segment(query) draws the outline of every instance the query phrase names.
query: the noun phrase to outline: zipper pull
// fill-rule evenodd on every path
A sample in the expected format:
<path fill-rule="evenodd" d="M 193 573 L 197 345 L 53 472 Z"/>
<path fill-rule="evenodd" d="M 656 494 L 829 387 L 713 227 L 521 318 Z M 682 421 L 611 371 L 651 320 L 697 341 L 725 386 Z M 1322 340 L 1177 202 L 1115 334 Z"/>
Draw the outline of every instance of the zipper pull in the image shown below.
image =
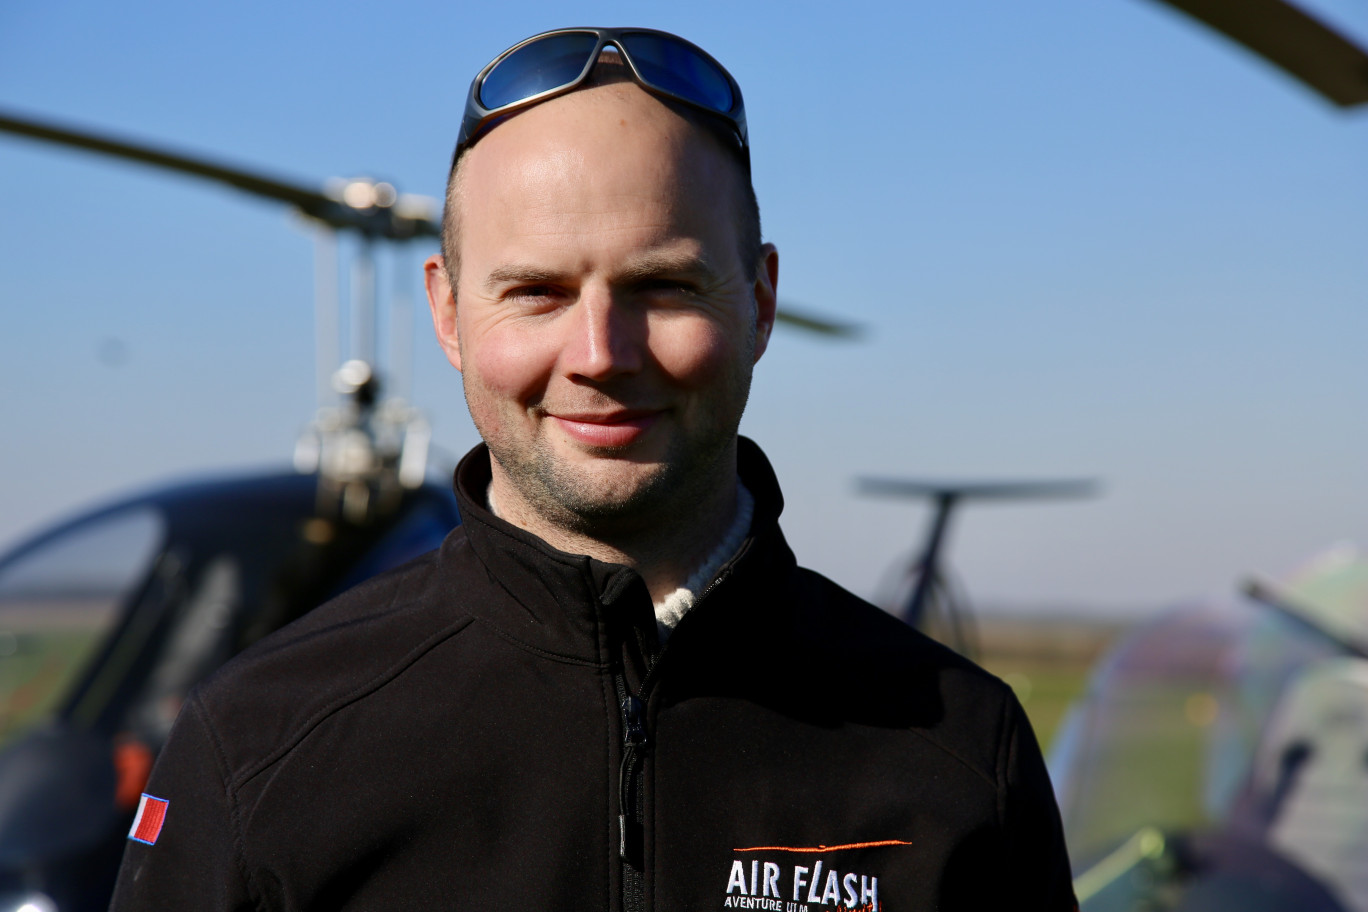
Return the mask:
<path fill-rule="evenodd" d="M 638 809 L 636 803 L 635 778 L 637 774 L 641 755 L 647 740 L 642 700 L 630 693 L 622 698 L 620 706 L 624 725 L 623 733 L 625 746 L 619 773 L 619 804 L 621 811 L 619 818 L 620 841 L 619 852 L 622 860 L 631 860 L 629 829 L 636 829 Z"/>
<path fill-rule="evenodd" d="M 638 697 L 629 694 L 622 700 L 621 709 L 624 722 L 624 744 L 640 747 L 647 743 L 647 739 L 642 702 Z"/>

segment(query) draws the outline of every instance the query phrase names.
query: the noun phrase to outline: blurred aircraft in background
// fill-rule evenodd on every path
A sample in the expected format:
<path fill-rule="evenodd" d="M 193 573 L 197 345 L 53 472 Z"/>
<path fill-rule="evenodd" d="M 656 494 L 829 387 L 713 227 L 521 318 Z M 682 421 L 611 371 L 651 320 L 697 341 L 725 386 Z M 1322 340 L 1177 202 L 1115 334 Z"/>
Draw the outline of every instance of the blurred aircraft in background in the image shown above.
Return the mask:
<path fill-rule="evenodd" d="M 1128 634 L 1106 657 L 1054 740 L 1050 761 L 1084 910 L 1368 910 L 1368 557 L 1341 545 L 1312 562 L 1282 586 L 1250 582 L 1237 600 L 1178 608 Z"/>
<path fill-rule="evenodd" d="M 1049 760 L 1077 877 L 1074 885 L 1084 912 L 1171 910 L 1179 912 L 1368 912 L 1368 557 L 1343 544 L 1316 559 L 1281 586 L 1249 581 L 1236 601 L 1180 607 L 1126 635 L 1103 660 L 1055 739 Z M 1164 0 L 1255 52 L 1340 108 L 1368 104 L 1368 52 L 1300 7 L 1280 0 Z"/>
<path fill-rule="evenodd" d="M 34 912 L 105 909 L 124 843 L 152 764 L 190 687 L 244 647 L 346 588 L 436 546 L 459 521 L 453 494 L 443 485 L 430 482 L 397 492 L 382 508 L 349 517 L 322 496 L 328 476 L 285 472 L 171 485 L 133 496 L 68 521 L 0 556 L 0 910 Z"/>
<path fill-rule="evenodd" d="M 428 479 L 428 427 L 420 412 L 383 389 L 375 344 L 374 246 L 437 236 L 434 201 L 397 194 L 390 185 L 366 179 L 333 182 L 320 191 L 201 159 L 10 115 L 0 117 L 0 130 L 218 181 L 292 206 L 319 226 L 320 265 L 333 261 L 333 233 L 347 230 L 362 237 L 353 265 L 352 358 L 335 365 L 342 326 L 337 302 L 321 287 L 318 305 L 320 378 L 318 415 L 295 449 L 295 470 L 168 484 L 91 510 L 22 542 L 0 557 L 0 912 L 83 912 L 107 907 L 126 837 L 152 765 L 190 688 L 238 651 L 346 588 L 435 547 L 460 520 L 449 485 Z"/>

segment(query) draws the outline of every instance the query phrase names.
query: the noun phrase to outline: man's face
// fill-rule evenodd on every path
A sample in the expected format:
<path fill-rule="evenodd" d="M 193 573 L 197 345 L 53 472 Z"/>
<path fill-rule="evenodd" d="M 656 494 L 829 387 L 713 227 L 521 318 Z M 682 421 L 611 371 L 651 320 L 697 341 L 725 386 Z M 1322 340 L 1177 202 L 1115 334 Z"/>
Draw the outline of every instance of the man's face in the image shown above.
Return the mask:
<path fill-rule="evenodd" d="M 575 92 L 520 113 L 482 138 L 463 160 L 459 201 L 459 273 L 454 301 L 439 257 L 427 263 L 428 288 L 437 334 L 451 362 L 462 372 L 466 397 L 475 424 L 494 456 L 495 492 L 501 503 L 511 494 L 551 523 L 581 529 L 662 518 L 660 511 L 697 504 L 734 478 L 735 435 L 748 392 L 752 366 L 764 351 L 773 324 L 777 255 L 767 246 L 760 264 L 741 262 L 735 217 L 736 169 L 713 139 L 634 85 L 612 84 Z"/>

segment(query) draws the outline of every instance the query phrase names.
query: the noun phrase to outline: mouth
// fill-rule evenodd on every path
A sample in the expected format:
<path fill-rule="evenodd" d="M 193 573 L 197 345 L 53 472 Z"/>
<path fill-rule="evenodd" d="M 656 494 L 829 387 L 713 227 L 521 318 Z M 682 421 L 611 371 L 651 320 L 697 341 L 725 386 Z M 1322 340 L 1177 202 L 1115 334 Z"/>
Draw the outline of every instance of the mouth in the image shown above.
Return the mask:
<path fill-rule="evenodd" d="M 569 437 L 580 444 L 597 449 L 619 449 L 634 443 L 648 431 L 659 419 L 663 412 L 656 410 L 622 410 L 608 413 L 577 413 L 555 414 L 547 416 Z"/>

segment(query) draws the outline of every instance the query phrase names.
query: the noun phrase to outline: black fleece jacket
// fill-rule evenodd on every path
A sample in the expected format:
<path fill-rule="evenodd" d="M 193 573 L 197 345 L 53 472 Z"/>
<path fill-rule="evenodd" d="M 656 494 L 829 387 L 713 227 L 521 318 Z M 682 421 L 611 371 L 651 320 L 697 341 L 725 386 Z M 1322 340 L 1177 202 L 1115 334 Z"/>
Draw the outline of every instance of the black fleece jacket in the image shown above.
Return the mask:
<path fill-rule="evenodd" d="M 463 522 L 436 552 L 356 588 L 257 644 L 192 693 L 153 772 L 147 793 L 169 802 L 155 844 L 129 841 L 113 910 L 619 910 L 932 910 L 1072 910 L 1074 903 L 1058 813 L 1036 742 L 1017 702 L 1001 681 L 795 562 L 776 524 L 783 501 L 768 463 L 755 444 L 741 440 L 740 473 L 757 501 L 751 536 L 660 650 L 649 594 L 634 570 L 560 552 L 489 514 L 483 504 L 490 466 L 483 446 L 466 456 L 456 474 Z"/>

